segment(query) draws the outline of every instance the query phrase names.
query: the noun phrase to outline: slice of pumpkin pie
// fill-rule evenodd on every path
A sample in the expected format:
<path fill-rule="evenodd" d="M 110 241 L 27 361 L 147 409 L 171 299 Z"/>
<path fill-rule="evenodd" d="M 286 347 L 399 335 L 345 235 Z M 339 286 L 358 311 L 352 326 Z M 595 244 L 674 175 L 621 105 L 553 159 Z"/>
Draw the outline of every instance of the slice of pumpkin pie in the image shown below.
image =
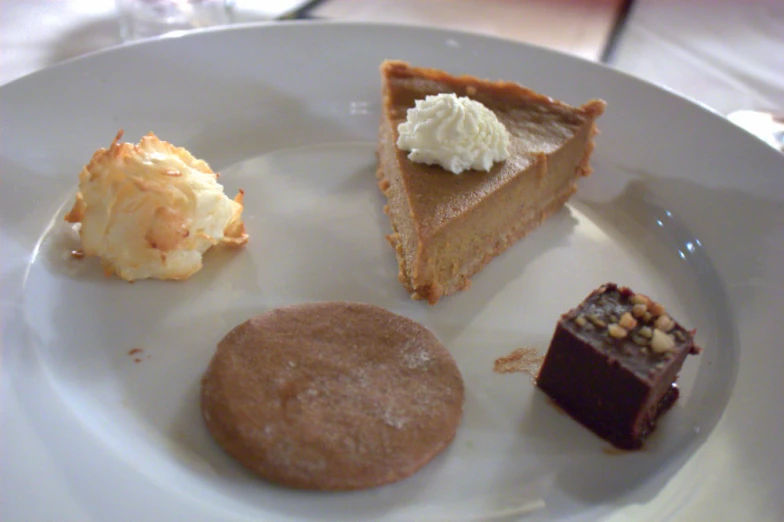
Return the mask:
<path fill-rule="evenodd" d="M 401 61 L 385 61 L 382 65 L 382 113 L 378 149 L 377 183 L 389 202 L 385 208 L 394 232 L 387 237 L 395 250 L 399 266 L 399 279 L 415 299 L 424 299 L 433 305 L 442 297 L 467 288 L 474 273 L 561 208 L 577 188 L 577 179 L 590 174 L 589 159 L 594 146 L 595 121 L 604 111 L 606 102 L 596 99 L 576 108 L 510 82 L 484 80 L 469 76 L 453 76 L 438 70 L 412 67 Z"/>

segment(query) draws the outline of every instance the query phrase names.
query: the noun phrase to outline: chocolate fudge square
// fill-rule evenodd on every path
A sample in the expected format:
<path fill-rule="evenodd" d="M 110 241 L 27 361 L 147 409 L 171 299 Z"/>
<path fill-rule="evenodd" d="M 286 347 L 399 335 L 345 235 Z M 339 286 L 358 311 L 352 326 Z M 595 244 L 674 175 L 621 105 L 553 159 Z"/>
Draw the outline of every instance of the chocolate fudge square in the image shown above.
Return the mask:
<path fill-rule="evenodd" d="M 669 316 L 662 305 L 641 294 L 636 294 L 628 288 L 609 283 L 595 290 L 579 305 L 560 318 L 537 380 L 537 386 L 575 419 L 615 446 L 624 449 L 638 449 L 655 427 L 657 419 L 675 403 L 679 393 L 675 381 L 687 355 L 700 353 L 694 342 L 694 331 L 689 331 Z"/>

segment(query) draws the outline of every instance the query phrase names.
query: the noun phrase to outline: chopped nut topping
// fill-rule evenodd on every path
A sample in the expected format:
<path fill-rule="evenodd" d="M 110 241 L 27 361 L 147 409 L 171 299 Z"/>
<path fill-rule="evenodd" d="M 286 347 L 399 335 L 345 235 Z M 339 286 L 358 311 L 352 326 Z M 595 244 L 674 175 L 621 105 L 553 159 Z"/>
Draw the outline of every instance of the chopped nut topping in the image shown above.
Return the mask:
<path fill-rule="evenodd" d="M 608 325 L 597 316 L 593 314 L 589 314 L 585 316 L 589 321 L 599 328 L 603 328 L 607 326 Z"/>
<path fill-rule="evenodd" d="M 654 329 L 651 341 L 651 347 L 655 353 L 665 353 L 674 351 L 675 347 L 675 343 L 671 336 L 658 329 Z"/>
<path fill-rule="evenodd" d="M 655 317 L 661 316 L 661 315 L 665 314 L 666 310 L 665 309 L 661 304 L 657 303 L 652 303 L 649 308 L 650 313 Z"/>
<path fill-rule="evenodd" d="M 658 316 L 653 325 L 664 332 L 669 332 L 675 325 L 674 321 L 666 314 Z"/>
<path fill-rule="evenodd" d="M 631 340 L 636 344 L 643 347 L 648 345 L 648 339 L 640 335 L 636 334 L 633 334 Z"/>
<path fill-rule="evenodd" d="M 624 327 L 625 329 L 630 330 L 634 329 L 637 325 L 637 321 L 633 318 L 631 313 L 625 312 L 621 317 L 619 321 L 620 326 Z"/>
<path fill-rule="evenodd" d="M 582 327 L 586 325 L 587 323 L 586 318 L 581 315 L 579 315 L 574 318 L 574 322 L 579 326 Z"/>
<path fill-rule="evenodd" d="M 652 329 L 647 326 L 645 326 L 641 328 L 640 327 L 639 334 L 643 336 L 650 339 L 652 337 L 653 333 Z"/>
<path fill-rule="evenodd" d="M 646 306 L 646 309 L 650 302 L 650 299 L 646 296 L 642 294 L 635 294 L 630 297 L 630 302 L 634 304 L 634 305 L 641 304 Z"/>
<path fill-rule="evenodd" d="M 609 314 L 608 316 L 608 320 L 612 323 L 618 323 L 619 321 L 619 317 L 614 314 Z"/>
<path fill-rule="evenodd" d="M 686 335 L 683 331 L 679 330 L 676 330 L 675 334 L 674 334 L 677 339 L 682 342 L 684 342 L 687 340 L 687 336 Z"/>
<path fill-rule="evenodd" d="M 643 314 L 642 318 L 643 322 L 647 323 L 651 323 L 650 322 L 653 317 L 651 313 L 647 311 Z"/>
<path fill-rule="evenodd" d="M 639 303 L 641 304 L 635 304 L 632 308 L 631 313 L 634 317 L 639 318 L 643 316 L 647 310 L 647 306 L 644 304 Z"/>
<path fill-rule="evenodd" d="M 617 339 L 621 339 L 627 336 L 628 332 L 625 328 L 615 323 L 613 323 L 608 326 L 608 332 L 610 336 Z"/>

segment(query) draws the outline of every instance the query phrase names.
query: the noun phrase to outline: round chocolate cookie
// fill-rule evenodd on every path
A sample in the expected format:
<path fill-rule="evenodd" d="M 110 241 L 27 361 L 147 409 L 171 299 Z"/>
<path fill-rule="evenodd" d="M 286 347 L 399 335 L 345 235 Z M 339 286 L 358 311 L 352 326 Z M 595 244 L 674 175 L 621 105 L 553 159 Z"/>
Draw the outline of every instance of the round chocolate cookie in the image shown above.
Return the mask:
<path fill-rule="evenodd" d="M 202 380 L 202 413 L 209 431 L 226 452 L 259 475 L 278 484 L 302 489 L 344 490 L 368 488 L 397 481 L 421 468 L 452 441 L 462 416 L 464 389 L 461 375 L 451 355 L 430 331 L 414 321 L 372 305 L 343 302 L 327 302 L 296 305 L 272 310 L 235 327 L 221 342 Z"/>

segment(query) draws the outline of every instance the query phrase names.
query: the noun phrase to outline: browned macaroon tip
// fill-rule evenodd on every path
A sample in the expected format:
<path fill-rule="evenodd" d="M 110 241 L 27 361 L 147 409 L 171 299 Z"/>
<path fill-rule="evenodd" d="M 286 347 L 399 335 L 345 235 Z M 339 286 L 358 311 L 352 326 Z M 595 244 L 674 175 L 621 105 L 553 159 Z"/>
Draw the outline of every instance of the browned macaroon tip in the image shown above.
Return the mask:
<path fill-rule="evenodd" d="M 278 308 L 252 318 L 231 330 L 222 340 L 202 380 L 202 411 L 208 430 L 227 453 L 263 477 L 278 484 L 301 489 L 342 490 L 369 488 L 403 479 L 422 467 L 450 443 L 461 420 L 464 390 L 461 374 L 448 351 L 428 329 L 412 320 L 372 305 L 346 302 L 320 302 Z"/>

